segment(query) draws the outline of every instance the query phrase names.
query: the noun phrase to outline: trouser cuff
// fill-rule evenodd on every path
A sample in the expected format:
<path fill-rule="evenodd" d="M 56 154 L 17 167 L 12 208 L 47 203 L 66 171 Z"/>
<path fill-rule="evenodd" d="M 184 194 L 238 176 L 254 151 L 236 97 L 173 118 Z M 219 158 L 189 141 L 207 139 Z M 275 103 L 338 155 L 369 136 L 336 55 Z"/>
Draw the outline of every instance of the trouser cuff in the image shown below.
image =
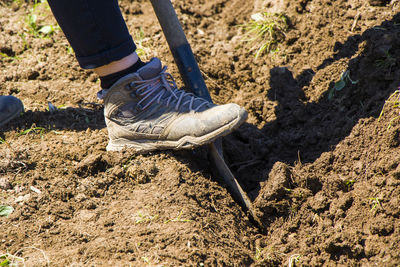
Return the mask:
<path fill-rule="evenodd" d="M 76 56 L 80 66 L 84 69 L 92 69 L 100 67 L 121 59 L 135 52 L 137 47 L 133 40 L 131 35 L 129 39 L 118 46 L 101 52 L 95 55 L 82 57 L 77 55 Z"/>

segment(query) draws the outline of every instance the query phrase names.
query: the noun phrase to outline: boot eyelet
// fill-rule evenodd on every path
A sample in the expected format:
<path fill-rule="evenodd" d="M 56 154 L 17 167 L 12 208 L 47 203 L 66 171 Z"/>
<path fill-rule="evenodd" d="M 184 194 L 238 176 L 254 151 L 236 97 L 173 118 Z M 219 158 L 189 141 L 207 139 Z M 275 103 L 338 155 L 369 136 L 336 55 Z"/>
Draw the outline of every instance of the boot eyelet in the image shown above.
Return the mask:
<path fill-rule="evenodd" d="M 130 82 L 125 85 L 125 89 L 129 91 L 133 90 L 135 85 L 134 86 L 134 82 Z"/>
<path fill-rule="evenodd" d="M 136 106 L 136 109 L 139 111 L 143 111 L 143 106 L 142 105 L 138 103 Z"/>

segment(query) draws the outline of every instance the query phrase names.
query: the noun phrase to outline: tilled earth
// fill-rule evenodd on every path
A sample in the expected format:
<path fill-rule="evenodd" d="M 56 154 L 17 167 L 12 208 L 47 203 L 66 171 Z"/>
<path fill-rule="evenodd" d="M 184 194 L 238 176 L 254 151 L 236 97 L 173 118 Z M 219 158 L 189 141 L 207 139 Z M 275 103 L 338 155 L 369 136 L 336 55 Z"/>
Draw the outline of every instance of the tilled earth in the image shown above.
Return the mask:
<path fill-rule="evenodd" d="M 221 0 L 175 0 L 173 2 L 215 102 L 220 103 L 235 102 L 249 110 L 249 119 L 239 130 L 223 139 L 225 159 L 251 200 L 265 227 L 258 228 L 234 201 L 219 178 L 213 174 L 205 148 L 178 152 L 159 152 L 146 155 L 136 155 L 130 151 L 106 152 L 107 132 L 104 122 L 102 103 L 95 98 L 100 84 L 95 74 L 80 69 L 67 42 L 45 3 L 35 5 L 24 1 L 0 1 L 0 94 L 12 94 L 24 101 L 25 113 L 1 129 L 0 160 L 0 204 L 12 206 L 15 210 L 7 217 L 0 217 L 0 254 L 8 253 L 24 260 L 27 266 L 258 266 L 319 266 L 323 265 L 364 266 L 398 266 L 400 262 L 400 129 L 399 108 L 385 100 L 399 101 L 396 91 L 400 85 L 400 1 L 323 0 L 265 1 Z M 129 28 L 137 44 L 142 58 L 160 57 L 175 77 L 179 76 L 149 1 L 120 1 Z M 246 44 L 242 25 L 249 21 L 252 14 L 262 11 L 281 12 L 287 16 L 289 28 L 273 52 L 256 57 L 250 43 Z M 343 72 L 348 74 L 343 89 L 334 90 Z M 40 27 L 53 25 L 54 32 L 47 35 L 39 32 Z M 49 102 L 59 109 L 48 111 Z"/>

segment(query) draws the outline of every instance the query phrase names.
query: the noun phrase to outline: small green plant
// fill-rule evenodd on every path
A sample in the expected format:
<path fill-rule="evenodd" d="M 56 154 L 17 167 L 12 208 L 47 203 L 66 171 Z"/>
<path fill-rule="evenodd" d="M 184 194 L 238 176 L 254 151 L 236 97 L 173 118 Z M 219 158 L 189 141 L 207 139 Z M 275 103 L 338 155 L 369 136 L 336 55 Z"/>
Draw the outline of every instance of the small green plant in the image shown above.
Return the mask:
<path fill-rule="evenodd" d="M 6 217 L 10 215 L 14 210 L 14 208 L 10 206 L 6 205 L 0 205 L 0 216 L 2 217 Z"/>
<path fill-rule="evenodd" d="M 35 133 L 39 133 L 42 138 L 43 136 L 43 134 L 48 130 L 42 127 L 31 127 L 31 128 L 24 130 L 17 134 L 17 136 L 27 135 L 28 134 L 32 132 Z"/>
<path fill-rule="evenodd" d="M 36 37 L 43 37 L 51 35 L 53 32 L 54 34 L 55 28 L 51 25 L 47 25 L 41 26 L 37 24 L 37 15 L 32 13 L 28 15 L 27 19 L 27 23 L 30 28 L 30 33 L 34 35 Z"/>
<path fill-rule="evenodd" d="M 183 219 L 181 218 L 183 213 L 183 208 L 179 213 L 177 217 L 173 219 L 168 219 L 168 220 L 164 222 L 166 224 L 170 222 L 190 222 L 193 220 L 187 219 Z"/>
<path fill-rule="evenodd" d="M 74 50 L 73 49 L 70 45 L 66 45 L 66 49 L 69 54 L 74 54 Z"/>
<path fill-rule="evenodd" d="M 360 81 L 355 81 L 350 78 L 350 71 L 348 70 L 342 73 L 340 77 L 340 80 L 336 82 L 335 83 L 333 87 L 330 91 L 328 97 L 329 100 L 331 100 L 334 96 L 337 91 L 341 91 L 346 85 L 347 83 L 356 84 Z"/>
<path fill-rule="evenodd" d="M 245 30 L 244 41 L 252 45 L 251 50 L 255 50 L 255 57 L 257 58 L 264 53 L 268 53 L 274 51 L 278 49 L 278 44 L 284 40 L 285 34 L 289 28 L 288 24 L 288 20 L 285 15 L 280 13 L 275 13 L 264 12 L 260 13 L 252 14 L 250 22 L 239 26 Z"/>
<path fill-rule="evenodd" d="M 0 144 L 7 144 L 6 140 L 1 137 L 0 138 Z"/>
<path fill-rule="evenodd" d="M 288 192 L 288 193 L 292 193 L 293 191 L 293 189 L 288 188 L 284 187 L 284 190 Z"/>
<path fill-rule="evenodd" d="M 301 207 L 297 204 L 292 204 L 294 205 L 290 206 L 289 213 L 289 217 L 290 219 L 294 219 L 298 214 L 298 212 L 300 208 Z"/>
<path fill-rule="evenodd" d="M 132 155 L 134 156 L 130 156 L 128 160 L 126 160 L 126 162 L 122 164 L 122 167 L 124 171 L 125 173 L 129 167 L 134 164 L 135 164 L 134 160 L 136 159 L 136 155 Z"/>
<path fill-rule="evenodd" d="M 43 0 L 35 0 L 34 4 L 30 12 L 27 16 L 26 19 L 26 23 L 28 27 L 28 33 L 33 35 L 34 37 L 43 38 L 51 36 L 55 31 L 58 27 L 59 26 L 47 25 L 43 25 L 39 24 L 39 17 L 44 17 L 47 15 L 37 10 L 40 6 L 42 10 L 43 9 L 48 10 L 49 8 L 47 1 Z"/>
<path fill-rule="evenodd" d="M 9 255 L 5 254 L 4 255 L 0 255 L 0 265 L 1 267 L 6 266 L 10 266 L 10 262 L 7 256 Z"/>
<path fill-rule="evenodd" d="M 261 248 L 257 246 L 256 249 L 255 256 L 254 254 L 254 259 L 256 262 L 260 261 L 261 257 L 261 256 L 263 249 L 261 249 Z"/>
<path fill-rule="evenodd" d="M 347 188 L 348 191 L 350 191 L 353 186 L 355 182 L 355 180 L 351 179 L 346 179 L 344 182 L 344 184 Z"/>
<path fill-rule="evenodd" d="M 0 267 L 7 267 L 16 266 L 20 266 L 20 264 L 23 266 L 25 266 L 25 261 L 23 258 L 7 253 L 5 254 L 0 255 Z"/>
<path fill-rule="evenodd" d="M 19 36 L 21 37 L 23 44 L 23 49 L 24 51 L 27 50 L 31 47 L 26 38 L 26 37 L 25 33 L 20 33 Z"/>
<path fill-rule="evenodd" d="M 135 222 L 137 224 L 150 222 L 158 218 L 158 215 L 154 216 L 147 215 L 143 214 L 140 212 L 139 213 L 138 211 L 137 216 L 138 217 Z"/>
<path fill-rule="evenodd" d="M 374 65 L 380 69 L 387 70 L 390 72 L 393 67 L 395 66 L 396 62 L 396 58 L 393 57 L 389 52 L 390 51 L 385 51 L 385 55 L 384 58 L 376 60 Z"/>
<path fill-rule="evenodd" d="M 53 112 L 58 111 L 56 110 L 67 109 L 67 108 L 64 104 L 58 105 L 60 106 L 55 106 L 50 102 L 48 102 L 48 106 L 46 107 L 46 111 Z"/>
<path fill-rule="evenodd" d="M 139 28 L 139 29 L 135 31 L 135 42 L 137 46 L 137 47 L 136 51 L 139 57 L 145 59 L 143 60 L 148 60 L 151 54 L 151 48 L 149 48 L 150 44 L 150 39 L 145 37 L 145 36 L 144 32 L 142 28 Z"/>
<path fill-rule="evenodd" d="M 3 59 L 8 59 L 12 61 L 20 59 L 18 57 L 14 56 L 10 56 L 5 53 L 0 52 L 0 57 L 1 59 L 5 58 Z"/>
<path fill-rule="evenodd" d="M 21 0 L 13 0 L 13 3 L 17 4 L 18 6 L 22 5 L 23 1 Z"/>
<path fill-rule="evenodd" d="M 0 267 L 6 266 L 8 267 L 27 266 L 24 258 L 22 257 L 17 256 L 15 255 L 20 255 L 25 250 L 34 250 L 39 251 L 43 256 L 43 260 L 36 266 L 50 266 L 50 261 L 44 251 L 35 247 L 23 247 L 13 254 L 8 253 L 2 254 L 0 254 Z"/>
<path fill-rule="evenodd" d="M 296 266 L 296 263 L 300 261 L 301 257 L 301 255 L 297 254 L 295 254 L 291 256 L 290 257 L 288 261 L 288 267 L 292 267 Z"/>
<path fill-rule="evenodd" d="M 370 212 L 372 212 L 378 208 L 378 207 L 381 208 L 382 208 L 381 201 L 382 200 L 378 197 L 373 197 L 375 198 L 369 198 L 369 199 L 372 203 L 372 208 L 371 206 Z"/>
<path fill-rule="evenodd" d="M 400 89 L 399 89 L 389 96 L 388 100 L 386 100 L 378 119 L 378 121 L 381 119 L 384 114 L 385 110 L 389 105 L 390 107 L 388 108 L 394 109 L 398 109 L 399 111 L 395 117 L 390 119 L 387 129 L 389 130 L 391 127 L 393 122 L 398 119 L 400 118 Z"/>

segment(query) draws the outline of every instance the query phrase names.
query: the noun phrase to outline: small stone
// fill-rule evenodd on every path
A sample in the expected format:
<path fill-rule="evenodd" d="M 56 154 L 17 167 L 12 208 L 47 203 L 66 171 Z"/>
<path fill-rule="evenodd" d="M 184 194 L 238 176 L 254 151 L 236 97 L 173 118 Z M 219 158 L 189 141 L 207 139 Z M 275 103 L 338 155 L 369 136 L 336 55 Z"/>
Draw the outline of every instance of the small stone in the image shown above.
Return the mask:
<path fill-rule="evenodd" d="M 29 200 L 31 196 L 30 194 L 25 194 L 27 195 L 19 196 L 19 197 L 15 199 L 15 203 L 25 202 Z"/>
<path fill-rule="evenodd" d="M 82 210 L 78 212 L 77 217 L 80 221 L 84 221 L 87 222 L 92 220 L 96 217 L 96 213 L 95 211 L 87 210 Z"/>
<path fill-rule="evenodd" d="M 40 190 L 33 186 L 31 186 L 30 189 L 34 192 L 38 194 L 41 194 L 42 192 Z"/>
<path fill-rule="evenodd" d="M 4 178 L 0 178 L 0 189 L 7 190 L 12 189 L 12 186 L 8 179 L 3 177 Z"/>
<path fill-rule="evenodd" d="M 16 185 L 14 189 L 15 193 L 18 193 L 16 194 L 20 193 L 26 189 L 25 187 L 21 185 Z"/>

